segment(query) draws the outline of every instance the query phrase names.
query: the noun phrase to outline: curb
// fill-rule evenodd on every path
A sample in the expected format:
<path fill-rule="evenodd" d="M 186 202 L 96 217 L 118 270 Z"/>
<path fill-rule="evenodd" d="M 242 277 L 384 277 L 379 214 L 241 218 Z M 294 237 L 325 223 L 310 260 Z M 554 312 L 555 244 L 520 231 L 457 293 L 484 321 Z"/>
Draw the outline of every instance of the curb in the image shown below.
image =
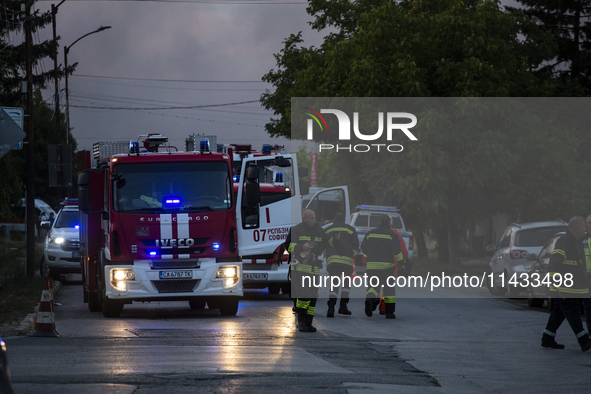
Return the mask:
<path fill-rule="evenodd" d="M 14 330 L 14 334 L 18 336 L 25 335 L 34 325 L 35 320 L 39 307 L 39 302 L 35 308 L 35 312 L 29 314 L 19 323 L 18 327 Z M 61 281 L 55 281 L 54 286 L 53 293 L 54 301 L 62 285 Z"/>

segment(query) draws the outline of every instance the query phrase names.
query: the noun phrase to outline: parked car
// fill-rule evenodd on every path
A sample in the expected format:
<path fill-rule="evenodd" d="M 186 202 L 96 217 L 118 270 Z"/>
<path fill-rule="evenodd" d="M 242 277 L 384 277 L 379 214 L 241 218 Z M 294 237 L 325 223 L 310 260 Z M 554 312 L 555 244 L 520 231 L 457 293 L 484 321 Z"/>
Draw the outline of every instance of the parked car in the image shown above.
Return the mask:
<path fill-rule="evenodd" d="M 547 301 L 547 306 L 550 311 L 553 306 L 553 300 L 550 296 L 549 287 L 544 283 L 543 279 L 548 272 L 548 266 L 550 258 L 554 250 L 556 242 L 560 236 L 564 234 L 563 232 L 557 234 L 552 238 L 546 242 L 537 258 L 534 256 L 528 256 L 528 260 L 532 259 L 533 263 L 528 272 L 528 277 L 531 278 L 533 274 L 537 274 L 537 276 L 540 280 L 539 286 L 532 286 L 531 284 L 526 288 L 527 292 L 527 302 L 529 307 L 542 307 L 545 301 Z"/>
<path fill-rule="evenodd" d="M 360 245 L 368 231 L 378 227 L 381 215 L 386 214 L 390 217 L 391 227 L 397 230 L 404 240 L 408 253 L 405 273 L 410 275 L 412 268 L 414 244 L 414 238 L 412 233 L 407 230 L 403 219 L 397 207 L 366 205 L 360 205 L 355 207 L 355 211 L 352 215 L 351 220 L 351 224 L 356 230 L 358 234 Z"/>
<path fill-rule="evenodd" d="M 518 279 L 520 274 L 528 272 L 534 262 L 526 258 L 530 254 L 538 255 L 545 243 L 556 234 L 567 230 L 567 223 L 561 220 L 534 222 L 520 224 L 514 223 L 508 226 L 503 232 L 497 244 L 488 246 L 486 250 L 495 252 L 489 264 L 494 279 L 487 284 L 492 295 L 507 295 L 511 297 L 518 297 L 521 291 L 526 290 L 520 286 L 508 285 L 511 279 Z"/>
<path fill-rule="evenodd" d="M 26 219 L 25 207 L 26 203 L 24 197 L 15 204 L 11 206 L 13 217 L 5 222 L 0 223 L 0 234 L 4 234 L 5 238 L 9 236 L 11 231 L 20 231 L 25 232 L 26 228 L 25 217 Z M 35 210 L 34 214 L 37 219 L 43 215 L 49 217 L 52 212 L 55 216 L 55 211 L 45 202 L 39 199 L 35 199 Z M 35 232 L 35 237 L 38 237 L 38 230 L 36 225 L 34 232 Z"/>
<path fill-rule="evenodd" d="M 79 212 L 77 200 L 69 200 L 64 203 L 55 220 L 51 226 L 49 222 L 42 222 L 42 227 L 50 230 L 44 242 L 44 255 L 42 259 L 42 272 L 44 276 L 50 276 L 55 279 L 59 279 L 60 275 L 71 273 L 81 273 L 80 253 L 79 248 L 80 244 L 79 237 Z"/>

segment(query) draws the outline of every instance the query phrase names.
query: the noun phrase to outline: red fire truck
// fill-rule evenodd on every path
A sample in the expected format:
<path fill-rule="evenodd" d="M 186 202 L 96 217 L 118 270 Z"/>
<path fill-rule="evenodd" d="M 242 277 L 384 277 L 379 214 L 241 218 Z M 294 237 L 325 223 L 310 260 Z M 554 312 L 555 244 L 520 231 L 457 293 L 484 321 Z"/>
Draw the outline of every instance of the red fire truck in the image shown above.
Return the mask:
<path fill-rule="evenodd" d="M 137 301 L 188 300 L 191 308 L 218 308 L 223 316 L 237 314 L 242 288 L 242 264 L 239 251 L 259 255 L 269 247 L 260 239 L 254 244 L 244 241 L 264 231 L 279 232 L 289 228 L 293 217 L 284 214 L 285 208 L 289 212 L 291 199 L 272 202 L 262 208 L 259 180 L 259 163 L 264 161 L 267 165 L 285 169 L 287 179 L 298 179 L 297 166 L 290 155 L 261 157 L 254 160 L 243 160 L 236 196 L 233 192 L 233 161 L 231 148 L 221 153 L 210 150 L 207 141 L 202 141 L 198 152 L 173 152 L 169 146 L 161 153 L 158 148 L 166 144 L 166 138 L 159 135 L 149 135 L 144 141 L 145 152 L 140 152 L 139 142 L 104 141 L 94 145 L 93 152 L 96 163 L 79 174 L 78 180 L 81 223 L 81 249 L 85 300 L 92 311 L 102 311 L 106 317 L 117 317 L 125 305 Z M 290 197 L 299 197 L 299 185 L 289 184 Z M 284 223 L 277 221 L 275 213 L 281 211 Z M 127 153 L 121 154 L 124 145 L 129 146 Z"/>

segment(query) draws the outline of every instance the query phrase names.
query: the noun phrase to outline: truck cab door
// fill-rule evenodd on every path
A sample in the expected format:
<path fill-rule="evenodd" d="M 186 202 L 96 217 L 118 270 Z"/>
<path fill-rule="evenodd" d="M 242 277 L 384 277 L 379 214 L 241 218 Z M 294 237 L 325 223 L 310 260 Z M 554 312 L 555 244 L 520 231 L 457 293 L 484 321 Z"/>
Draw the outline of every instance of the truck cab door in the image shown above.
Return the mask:
<path fill-rule="evenodd" d="M 336 213 L 340 211 L 345 214 L 345 222 L 350 225 L 351 219 L 350 206 L 347 186 L 339 186 L 324 189 L 315 194 L 304 208 L 313 210 L 316 214 L 317 223 L 322 227 L 325 228 L 332 224 Z"/>
<path fill-rule="evenodd" d="M 249 157 L 243 159 L 236 197 L 236 207 L 238 246 L 239 255 L 248 258 L 271 259 L 279 246 L 285 242 L 290 228 L 301 221 L 301 212 L 298 208 L 296 215 L 292 217 L 292 204 L 299 206 L 299 191 L 297 167 L 297 163 L 295 155 L 286 154 L 269 156 Z M 257 166 L 261 171 L 257 181 L 261 190 L 259 203 L 248 205 L 246 197 L 247 183 L 251 182 L 250 188 L 252 188 L 252 180 L 248 181 L 245 177 L 247 166 Z M 263 185 L 274 190 L 270 192 L 265 192 Z"/>

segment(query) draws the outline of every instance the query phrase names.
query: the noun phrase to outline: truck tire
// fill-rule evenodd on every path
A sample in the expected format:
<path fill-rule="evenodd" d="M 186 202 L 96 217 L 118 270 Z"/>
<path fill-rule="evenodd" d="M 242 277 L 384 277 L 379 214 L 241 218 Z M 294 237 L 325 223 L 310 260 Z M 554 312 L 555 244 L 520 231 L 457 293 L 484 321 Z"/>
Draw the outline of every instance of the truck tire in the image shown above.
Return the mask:
<path fill-rule="evenodd" d="M 228 297 L 221 297 L 218 304 L 221 315 L 226 316 L 235 316 L 238 310 L 239 304 L 239 297 L 230 296 Z"/>
<path fill-rule="evenodd" d="M 98 312 L 102 311 L 102 306 L 99 297 L 98 293 L 94 292 L 95 293 L 88 293 L 88 307 L 91 312 Z"/>
<path fill-rule="evenodd" d="M 189 301 L 189 305 L 191 309 L 196 310 L 202 310 L 205 308 L 206 302 L 204 299 L 192 299 L 190 300 Z"/>
<path fill-rule="evenodd" d="M 122 301 L 116 300 L 110 300 L 104 297 L 102 304 L 102 311 L 104 317 L 119 317 L 123 309 L 124 305 Z"/>

